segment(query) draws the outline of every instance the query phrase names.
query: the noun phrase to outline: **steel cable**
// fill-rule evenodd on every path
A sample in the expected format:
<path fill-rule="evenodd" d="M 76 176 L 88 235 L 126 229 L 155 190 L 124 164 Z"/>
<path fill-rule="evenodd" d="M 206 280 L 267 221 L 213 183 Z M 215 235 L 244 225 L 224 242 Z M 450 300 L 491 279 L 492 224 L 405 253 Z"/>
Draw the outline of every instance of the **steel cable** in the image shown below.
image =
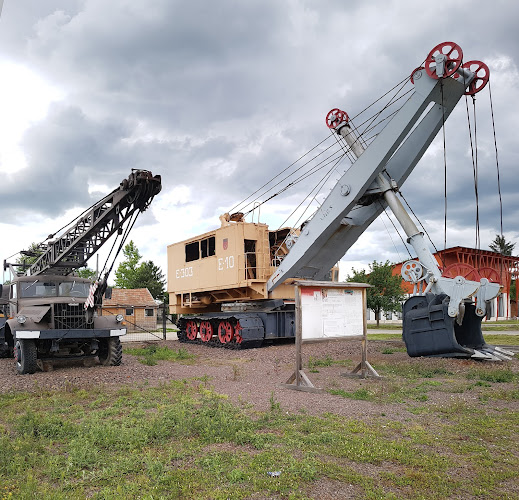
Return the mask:
<path fill-rule="evenodd" d="M 264 196 L 275 188 L 294 175 L 321 155 L 336 145 L 333 143 L 315 156 L 299 167 L 293 172 L 287 175 L 268 189 L 263 192 L 255 199 L 250 201 L 244 205 L 242 205 L 240 211 L 244 211 L 246 207 L 253 203 L 256 203 L 258 197 Z M 296 183 L 298 178 L 296 180 L 291 182 L 273 195 L 262 202 L 259 202 L 261 205 L 278 195 Z M 337 154 L 338 151 L 336 151 L 325 158 L 310 169 L 310 172 L 327 160 Z M 266 183 L 263 187 L 266 186 L 275 180 L 280 175 L 277 175 Z M 248 197 L 249 198 L 258 192 L 261 188 Z M 235 210 L 240 204 L 234 207 L 231 212 Z M 250 209 L 247 214 L 253 211 L 255 209 Z"/>
<path fill-rule="evenodd" d="M 327 166 L 338 159 L 334 157 L 341 151 L 339 150 L 334 153 L 323 160 L 315 166 L 309 171 L 302 174 L 297 178 L 284 187 L 279 191 L 275 193 L 268 198 L 254 206 L 253 208 L 243 214 L 245 216 L 254 211 L 257 207 L 262 205 L 269 201 L 290 188 L 326 167 Z M 341 159 L 346 155 L 342 154 L 339 159 Z M 331 158 L 333 158 L 329 161 L 326 161 Z"/>
<path fill-rule="evenodd" d="M 470 120 L 469 108 L 468 103 L 468 96 L 465 96 L 467 116 L 468 129 L 469 133 L 469 139 L 471 150 L 471 154 L 473 170 L 474 185 L 476 205 L 476 230 L 475 247 L 476 249 L 480 248 L 479 231 L 479 207 L 478 184 L 478 170 L 477 165 L 476 154 L 474 150 L 474 144 L 472 136 L 472 130 Z M 475 98 L 474 100 L 474 116 L 475 114 Z M 476 134 L 476 130 L 474 130 L 474 135 Z"/>
<path fill-rule="evenodd" d="M 500 171 L 499 166 L 498 151 L 496 134 L 494 117 L 493 106 L 490 81 L 488 82 L 491 116 L 494 142 L 496 162 L 497 178 L 498 191 L 500 208 L 500 232 L 502 238 L 503 236 L 503 210 L 501 190 L 500 181 Z"/>
<path fill-rule="evenodd" d="M 328 140 L 331 137 L 327 136 L 321 141 L 316 145 L 297 159 L 276 175 L 264 184 L 254 192 L 238 203 L 232 208 L 231 208 L 229 212 L 232 212 L 242 205 L 250 198 L 256 194 L 278 177 L 285 172 L 291 167 L 308 155 L 312 151 Z M 332 147 L 330 146 L 314 157 L 305 164 L 303 166 L 310 162 L 325 151 Z"/>
<path fill-rule="evenodd" d="M 309 208 L 310 208 L 311 204 L 315 199 L 318 193 L 320 188 L 324 185 L 338 165 L 346 155 L 342 155 L 335 163 L 325 176 L 321 180 L 310 192 L 293 211 L 285 220 L 279 227 L 278 230 L 290 219 L 301 206 L 310 196 L 315 190 L 316 193 L 311 200 L 299 218 L 294 224 L 294 226 L 297 226 Z"/>
<path fill-rule="evenodd" d="M 246 206 L 257 201 L 257 197 L 265 195 L 284 181 L 314 160 L 321 154 L 331 148 L 330 146 L 320 153 L 309 160 L 304 164 L 293 172 L 289 174 L 254 199 L 245 204 L 246 201 L 249 200 L 267 186 L 277 179 L 280 175 L 284 173 L 297 163 L 308 155 L 312 151 L 325 142 L 330 137 L 327 137 L 320 142 L 268 181 L 255 191 L 233 207 L 228 212 L 232 212 L 241 207 L 240 211 L 244 211 Z M 411 91 L 397 98 L 396 97 L 403 87 L 409 78 L 407 77 L 395 85 L 389 90 L 357 114 L 354 118 L 359 116 L 369 109 L 375 104 L 400 86 L 395 96 L 379 111 L 366 119 L 361 125 L 370 122 L 368 130 L 372 130 L 390 117 L 386 117 L 374 124 L 374 120 L 386 109 L 388 108 Z M 259 204 L 262 204 L 286 190 L 286 187 L 281 190 Z M 364 133 L 359 133 L 359 139 L 360 141 Z M 287 187 L 293 186 L 296 182 L 292 182 Z M 249 213 L 253 210 L 250 210 L 246 213 Z"/>

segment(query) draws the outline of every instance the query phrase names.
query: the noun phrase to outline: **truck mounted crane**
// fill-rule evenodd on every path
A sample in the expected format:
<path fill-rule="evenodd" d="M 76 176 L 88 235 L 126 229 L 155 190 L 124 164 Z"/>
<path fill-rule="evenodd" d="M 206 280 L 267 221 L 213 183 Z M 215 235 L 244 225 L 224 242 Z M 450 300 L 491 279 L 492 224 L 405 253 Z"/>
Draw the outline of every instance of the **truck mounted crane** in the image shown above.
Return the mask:
<path fill-rule="evenodd" d="M 102 296 L 108 297 L 111 291 L 106 282 L 114 262 L 139 214 L 147 209 L 154 197 L 161 189 L 161 177 L 144 170 L 135 170 L 113 191 L 88 209 L 68 225 L 60 235 L 50 235 L 39 256 L 32 265 L 4 262 L 4 270 L 9 268 L 13 277 L 9 286 L 8 303 L 8 318 L 0 329 L 0 355 L 8 356 L 14 354 L 18 374 L 35 373 L 39 361 L 53 361 L 61 359 L 97 357 L 103 365 L 120 366 L 122 359 L 122 350 L 119 337 L 127 334 L 122 315 L 112 316 L 99 315 L 98 310 L 102 304 Z M 91 256 L 116 233 L 122 237 L 119 246 L 115 252 L 110 267 L 106 265 L 95 282 L 80 277 L 74 272 L 85 265 Z M 116 238 L 107 262 L 117 242 Z"/>
<path fill-rule="evenodd" d="M 486 344 L 481 333 L 481 321 L 487 312 L 487 305 L 500 291 L 501 285 L 482 278 L 478 283 L 459 276 L 453 278 L 445 277 L 418 228 L 396 195 L 461 98 L 479 92 L 488 82 L 489 70 L 485 63 L 478 61 L 463 62 L 463 50 L 454 42 L 444 42 L 433 48 L 422 65 L 410 74 L 414 92 L 369 145 L 365 148 L 345 112 L 335 108 L 326 115 L 327 124 L 355 157 L 354 163 L 341 177 L 309 221 L 298 231 L 285 230 L 283 244 L 279 244 L 276 235 L 255 223 L 256 230 L 266 234 L 257 239 L 246 222 L 236 215 L 225 217 L 221 229 L 198 238 L 170 246 L 168 250 L 169 273 L 168 282 L 172 312 L 197 312 L 196 316 L 180 320 L 180 340 L 227 344 L 247 342 L 253 346 L 263 339 L 293 336 L 293 312 L 286 312 L 290 301 L 287 283 L 292 279 L 322 280 L 376 218 L 388 207 L 402 227 L 419 260 L 404 264 L 404 278 L 415 283 L 425 282 L 424 293 L 409 298 L 404 305 L 403 336 L 410 356 L 440 356 L 495 360 L 509 359 L 509 353 Z M 273 257 L 272 246 L 285 248 L 267 265 L 261 266 L 262 252 L 267 255 Z M 226 281 L 236 263 L 238 282 L 231 290 Z M 213 283 L 204 283 L 203 276 L 216 264 Z M 223 256 L 229 247 L 240 254 Z M 285 315 L 282 321 L 276 318 L 283 310 Z M 238 226 L 234 235 L 228 225 Z M 205 255 L 201 246 L 204 241 L 206 245 Z M 200 314 L 204 309 L 212 314 Z"/>

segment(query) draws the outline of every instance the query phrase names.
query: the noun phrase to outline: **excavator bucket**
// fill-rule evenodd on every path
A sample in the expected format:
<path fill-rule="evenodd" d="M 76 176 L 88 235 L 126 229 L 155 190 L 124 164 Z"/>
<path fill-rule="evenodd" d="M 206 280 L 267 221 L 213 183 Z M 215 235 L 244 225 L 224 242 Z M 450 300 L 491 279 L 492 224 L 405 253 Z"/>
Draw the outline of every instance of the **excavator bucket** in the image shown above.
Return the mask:
<path fill-rule="evenodd" d="M 511 359 L 512 353 L 486 343 L 482 334 L 481 325 L 482 318 L 476 315 L 474 304 L 465 304 L 465 310 L 461 324 L 448 315 L 449 296 L 442 294 L 437 294 L 429 293 L 423 296 L 415 296 L 408 299 L 405 303 L 403 309 L 403 337 L 409 356 L 414 357 L 425 356 L 467 358 L 498 361 Z"/>

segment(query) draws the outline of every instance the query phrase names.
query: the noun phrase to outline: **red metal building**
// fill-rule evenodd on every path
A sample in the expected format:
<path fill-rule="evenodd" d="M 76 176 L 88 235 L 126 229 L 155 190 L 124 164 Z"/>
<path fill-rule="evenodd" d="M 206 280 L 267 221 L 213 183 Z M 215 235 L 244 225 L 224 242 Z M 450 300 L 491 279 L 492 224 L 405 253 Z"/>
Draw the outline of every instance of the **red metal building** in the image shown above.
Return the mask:
<path fill-rule="evenodd" d="M 516 280 L 519 275 L 519 257 L 507 256 L 488 250 L 479 250 L 471 248 L 458 246 L 439 251 L 434 255 L 445 277 L 451 277 L 462 276 L 469 280 L 478 281 L 482 278 L 486 278 L 490 281 L 500 283 L 503 287 L 502 291 L 495 302 L 492 316 L 509 318 L 518 316 L 517 305 L 517 289 L 514 297 L 510 297 L 510 288 L 512 280 Z M 403 281 L 403 288 L 408 294 L 413 294 L 413 284 Z M 394 266 L 393 274 L 400 274 L 403 262 Z"/>

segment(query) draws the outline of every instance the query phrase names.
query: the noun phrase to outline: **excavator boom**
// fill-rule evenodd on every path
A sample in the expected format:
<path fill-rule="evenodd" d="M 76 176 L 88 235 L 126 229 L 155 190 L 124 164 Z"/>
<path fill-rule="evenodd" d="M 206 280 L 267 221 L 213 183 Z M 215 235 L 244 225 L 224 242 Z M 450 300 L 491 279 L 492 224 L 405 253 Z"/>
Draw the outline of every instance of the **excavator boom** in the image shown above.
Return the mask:
<path fill-rule="evenodd" d="M 415 79 L 415 92 L 368 148 L 357 152 L 358 159 L 341 178 L 307 225 L 292 248 L 268 283 L 270 291 L 288 278 L 324 279 L 332 266 L 339 261 L 359 237 L 382 212 L 387 205 L 380 195 L 381 191 L 377 183 L 377 176 L 384 170 L 399 187 L 404 183 L 437 134 L 441 127 L 463 95 L 473 76 L 467 75 L 465 84 L 462 77 L 438 80 L 428 77 L 423 69 L 416 72 L 425 76 Z"/>
<path fill-rule="evenodd" d="M 302 278 L 322 280 L 328 272 L 386 207 L 390 208 L 406 234 L 419 259 L 413 267 L 424 271 L 417 279 L 423 279 L 427 285 L 424 295 L 409 298 L 404 307 L 403 335 L 410 356 L 446 356 L 496 360 L 509 359 L 511 354 L 485 343 L 481 331 L 481 319 L 486 315 L 486 304 L 500 293 L 500 285 L 483 278 L 478 282 L 468 280 L 461 276 L 453 278 L 444 276 L 421 233 L 395 194 L 419 161 L 462 96 L 475 94 L 485 86 L 489 78 L 488 66 L 479 61 L 470 61 L 462 65 L 462 49 L 452 42 L 444 42 L 433 49 L 426 59 L 425 67 L 416 68 L 411 78 L 416 90 L 371 144 L 365 149 L 350 124 L 346 113 L 338 109 L 331 110 L 327 117 L 327 123 L 345 142 L 357 160 L 341 178 L 309 222 L 304 227 L 299 237 L 268 282 L 267 287 L 270 292 L 288 278 Z"/>

